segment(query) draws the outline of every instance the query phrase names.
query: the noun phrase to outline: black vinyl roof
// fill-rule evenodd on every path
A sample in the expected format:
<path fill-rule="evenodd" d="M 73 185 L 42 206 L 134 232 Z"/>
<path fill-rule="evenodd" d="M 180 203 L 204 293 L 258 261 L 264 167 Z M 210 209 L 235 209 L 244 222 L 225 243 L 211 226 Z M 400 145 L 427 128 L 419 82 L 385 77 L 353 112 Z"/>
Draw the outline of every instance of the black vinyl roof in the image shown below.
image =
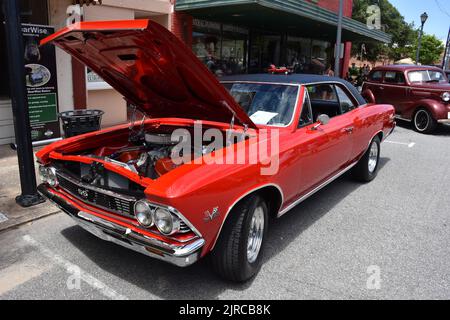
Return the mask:
<path fill-rule="evenodd" d="M 301 85 L 319 83 L 324 82 L 333 83 L 339 83 L 343 85 L 348 88 L 348 89 L 358 101 L 359 105 L 363 105 L 367 103 L 365 99 L 361 95 L 355 87 L 349 82 L 337 77 L 331 77 L 323 75 L 305 74 L 278 75 L 270 74 L 241 74 L 243 75 L 224 76 L 219 78 L 219 81 L 223 82 L 227 81 L 236 82 L 242 82 L 246 81 L 253 82 L 272 83 L 287 84 L 296 84 Z"/>

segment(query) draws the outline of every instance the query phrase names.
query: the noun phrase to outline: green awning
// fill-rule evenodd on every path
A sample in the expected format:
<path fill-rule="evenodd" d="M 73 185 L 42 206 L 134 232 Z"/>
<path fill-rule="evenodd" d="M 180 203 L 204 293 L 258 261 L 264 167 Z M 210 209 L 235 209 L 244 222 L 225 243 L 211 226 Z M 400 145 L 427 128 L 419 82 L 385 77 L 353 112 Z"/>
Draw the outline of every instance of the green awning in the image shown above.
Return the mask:
<path fill-rule="evenodd" d="M 337 14 L 304 0 L 176 0 L 175 11 L 185 12 L 196 18 L 257 28 L 271 30 L 287 31 L 301 36 L 332 41 L 336 39 L 336 29 L 338 18 Z M 381 31 L 369 29 L 365 24 L 349 18 L 344 18 L 343 25 L 343 41 L 355 41 L 391 43 L 391 35 Z"/>

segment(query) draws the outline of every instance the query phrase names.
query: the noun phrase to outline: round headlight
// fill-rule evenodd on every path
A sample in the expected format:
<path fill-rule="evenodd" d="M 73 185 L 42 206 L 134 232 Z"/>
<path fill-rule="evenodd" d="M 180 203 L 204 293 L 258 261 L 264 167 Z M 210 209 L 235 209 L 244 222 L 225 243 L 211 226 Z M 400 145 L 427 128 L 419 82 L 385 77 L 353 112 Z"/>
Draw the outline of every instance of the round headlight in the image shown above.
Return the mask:
<path fill-rule="evenodd" d="M 160 208 L 155 211 L 154 216 L 155 225 L 162 234 L 167 235 L 171 235 L 179 231 L 180 229 L 180 223 L 179 219 L 175 217 L 166 209 L 165 209 Z"/>
<path fill-rule="evenodd" d="M 47 183 L 48 179 L 48 175 L 47 168 L 43 166 L 40 166 L 39 169 L 39 176 L 42 183 Z"/>
<path fill-rule="evenodd" d="M 147 228 L 148 228 L 152 227 L 154 223 L 153 220 L 153 215 L 152 217 L 153 212 L 148 202 L 143 200 L 139 200 L 141 201 L 136 202 L 134 209 L 136 218 L 139 224 Z"/>
<path fill-rule="evenodd" d="M 450 100 L 450 92 L 444 92 L 442 95 L 442 100 L 446 102 L 449 102 Z"/>
<path fill-rule="evenodd" d="M 56 173 L 56 169 L 52 167 L 48 167 L 46 171 L 47 171 L 47 183 L 52 187 L 57 187 L 59 184 Z"/>

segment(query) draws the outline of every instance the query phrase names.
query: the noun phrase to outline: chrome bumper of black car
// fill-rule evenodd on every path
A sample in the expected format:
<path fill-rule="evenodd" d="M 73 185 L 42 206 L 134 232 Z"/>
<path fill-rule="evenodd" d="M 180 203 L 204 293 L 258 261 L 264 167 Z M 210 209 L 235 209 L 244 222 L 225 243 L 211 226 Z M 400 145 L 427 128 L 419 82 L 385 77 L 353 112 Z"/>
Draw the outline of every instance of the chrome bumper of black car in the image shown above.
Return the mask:
<path fill-rule="evenodd" d="M 77 222 L 83 229 L 104 240 L 112 242 L 127 248 L 146 255 L 172 264 L 181 267 L 189 266 L 198 261 L 200 257 L 201 249 L 205 243 L 204 239 L 197 239 L 190 243 L 177 246 L 160 241 L 156 239 L 150 238 L 126 228 L 81 210 L 76 207 L 64 199 L 50 192 L 48 188 L 44 183 L 37 188 L 40 194 L 52 202 Z"/>

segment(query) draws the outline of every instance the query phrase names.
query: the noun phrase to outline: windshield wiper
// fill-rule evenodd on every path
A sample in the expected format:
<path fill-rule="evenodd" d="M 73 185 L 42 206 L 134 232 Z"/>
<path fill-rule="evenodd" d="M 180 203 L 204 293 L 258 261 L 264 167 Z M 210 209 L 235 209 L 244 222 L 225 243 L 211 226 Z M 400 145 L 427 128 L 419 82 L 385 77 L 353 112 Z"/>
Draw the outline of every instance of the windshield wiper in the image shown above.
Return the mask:
<path fill-rule="evenodd" d="M 427 83 L 431 83 L 436 82 L 438 83 L 442 80 L 435 79 L 433 80 L 429 80 L 425 82 Z"/>

